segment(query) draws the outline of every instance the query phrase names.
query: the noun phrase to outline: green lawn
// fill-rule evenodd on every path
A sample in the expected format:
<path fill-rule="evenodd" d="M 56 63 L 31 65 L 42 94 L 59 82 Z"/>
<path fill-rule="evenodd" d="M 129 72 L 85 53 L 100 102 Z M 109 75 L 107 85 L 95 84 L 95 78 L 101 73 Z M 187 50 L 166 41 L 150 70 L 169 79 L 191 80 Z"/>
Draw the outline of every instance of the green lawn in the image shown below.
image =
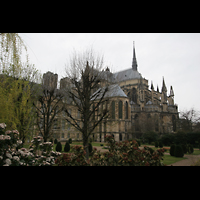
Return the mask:
<path fill-rule="evenodd" d="M 184 159 L 188 159 L 183 157 L 181 158 L 176 157 L 169 155 L 164 155 L 163 159 L 163 163 L 167 165 L 169 165 L 182 160 Z"/>

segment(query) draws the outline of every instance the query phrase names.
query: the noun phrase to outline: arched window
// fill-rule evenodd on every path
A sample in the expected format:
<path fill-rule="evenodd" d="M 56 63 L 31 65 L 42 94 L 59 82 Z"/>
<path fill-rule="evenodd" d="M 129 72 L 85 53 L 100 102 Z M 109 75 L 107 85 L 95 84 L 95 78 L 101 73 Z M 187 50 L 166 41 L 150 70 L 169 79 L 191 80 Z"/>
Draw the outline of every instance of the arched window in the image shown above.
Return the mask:
<path fill-rule="evenodd" d="M 128 119 L 128 102 L 126 100 L 125 107 L 126 115 L 126 119 Z"/>
<path fill-rule="evenodd" d="M 115 101 L 112 101 L 111 110 L 111 115 L 112 119 L 115 119 Z"/>
<path fill-rule="evenodd" d="M 122 111 L 123 113 L 122 108 L 122 101 L 120 99 L 118 107 L 119 109 L 119 119 L 122 119 Z"/>
<path fill-rule="evenodd" d="M 137 103 L 137 92 L 136 88 L 132 88 L 130 92 L 129 92 L 127 96 L 129 97 L 130 101 L 134 101 L 132 102 Z"/>

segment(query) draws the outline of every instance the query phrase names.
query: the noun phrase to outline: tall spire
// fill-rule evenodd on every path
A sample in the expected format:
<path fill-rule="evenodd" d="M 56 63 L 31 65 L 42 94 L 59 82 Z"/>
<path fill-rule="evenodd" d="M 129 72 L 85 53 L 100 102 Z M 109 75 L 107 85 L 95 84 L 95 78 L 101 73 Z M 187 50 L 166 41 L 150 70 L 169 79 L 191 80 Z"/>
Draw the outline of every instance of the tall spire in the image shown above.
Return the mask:
<path fill-rule="evenodd" d="M 167 89 L 165 84 L 164 77 L 163 78 L 163 83 L 162 88 L 162 92 L 167 92 Z"/>
<path fill-rule="evenodd" d="M 132 69 L 137 71 L 137 63 L 135 51 L 135 45 L 133 40 L 133 56 L 132 65 Z"/>

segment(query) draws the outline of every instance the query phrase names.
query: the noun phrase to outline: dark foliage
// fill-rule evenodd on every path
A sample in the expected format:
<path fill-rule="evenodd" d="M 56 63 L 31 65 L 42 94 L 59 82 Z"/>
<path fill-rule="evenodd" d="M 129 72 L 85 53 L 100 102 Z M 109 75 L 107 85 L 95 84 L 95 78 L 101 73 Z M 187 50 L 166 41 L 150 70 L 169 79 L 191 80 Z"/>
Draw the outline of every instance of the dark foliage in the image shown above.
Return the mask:
<path fill-rule="evenodd" d="M 57 139 L 55 139 L 54 142 L 54 144 L 57 144 Z"/>
<path fill-rule="evenodd" d="M 68 141 L 69 143 L 70 145 L 72 143 L 72 139 L 70 137 Z"/>
<path fill-rule="evenodd" d="M 56 149 L 56 151 L 61 152 L 62 150 L 62 146 L 60 142 L 57 142 Z"/>
<path fill-rule="evenodd" d="M 155 141 L 155 146 L 157 149 L 159 144 L 158 141 Z"/>
<path fill-rule="evenodd" d="M 172 144 L 170 148 L 170 155 L 173 156 L 174 156 L 175 150 L 175 144 Z"/>
<path fill-rule="evenodd" d="M 159 142 L 159 147 L 162 148 L 163 146 L 163 144 L 160 140 Z"/>
<path fill-rule="evenodd" d="M 181 145 L 184 153 L 185 155 L 187 153 L 188 149 L 186 144 L 183 144 Z"/>
<path fill-rule="evenodd" d="M 70 146 L 69 142 L 66 142 L 64 148 L 64 152 L 69 152 L 70 150 Z"/>
<path fill-rule="evenodd" d="M 188 146 L 188 153 L 191 154 L 192 154 L 194 150 L 192 145 L 190 143 Z"/>
<path fill-rule="evenodd" d="M 174 156 L 177 157 L 183 157 L 184 155 L 183 150 L 181 146 L 182 145 L 176 145 L 175 147 Z"/>

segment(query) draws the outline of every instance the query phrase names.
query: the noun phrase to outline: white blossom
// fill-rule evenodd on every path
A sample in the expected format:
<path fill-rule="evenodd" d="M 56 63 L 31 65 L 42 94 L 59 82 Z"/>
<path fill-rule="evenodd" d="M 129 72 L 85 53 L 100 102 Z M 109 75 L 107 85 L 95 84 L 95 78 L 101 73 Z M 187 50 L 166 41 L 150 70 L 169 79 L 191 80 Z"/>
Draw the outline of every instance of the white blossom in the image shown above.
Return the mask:
<path fill-rule="evenodd" d="M 8 129 L 5 133 L 6 135 L 11 133 L 10 129 L 9 131 Z"/>
<path fill-rule="evenodd" d="M 7 128 L 6 127 L 6 124 L 4 123 L 0 123 L 0 127 L 3 129 Z"/>
<path fill-rule="evenodd" d="M 6 152 L 6 156 L 11 159 L 12 157 L 12 155 L 10 153 Z"/>
<path fill-rule="evenodd" d="M 19 161 L 20 160 L 18 156 L 15 156 L 14 155 L 13 160 Z"/>
<path fill-rule="evenodd" d="M 4 135 L 0 135 L 0 140 L 4 140 Z"/>
<path fill-rule="evenodd" d="M 11 160 L 8 158 L 5 160 L 6 164 L 10 165 L 11 164 Z"/>
<path fill-rule="evenodd" d="M 8 135 L 4 135 L 4 139 L 6 140 L 10 140 L 12 138 Z"/>
<path fill-rule="evenodd" d="M 13 130 L 12 132 L 17 134 L 18 136 L 19 134 L 18 130 Z"/>
<path fill-rule="evenodd" d="M 18 145 L 22 144 L 22 142 L 23 141 L 19 140 L 17 142 Z"/>

